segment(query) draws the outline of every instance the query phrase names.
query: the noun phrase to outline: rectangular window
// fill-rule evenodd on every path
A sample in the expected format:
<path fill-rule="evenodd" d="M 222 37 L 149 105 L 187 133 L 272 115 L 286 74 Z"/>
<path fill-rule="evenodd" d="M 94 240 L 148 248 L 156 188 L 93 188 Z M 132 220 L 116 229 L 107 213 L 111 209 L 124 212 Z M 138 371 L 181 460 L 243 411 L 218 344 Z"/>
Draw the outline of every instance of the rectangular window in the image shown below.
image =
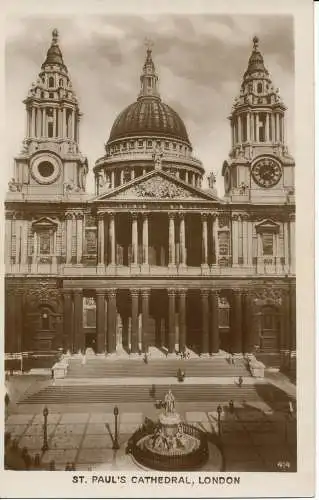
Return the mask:
<path fill-rule="evenodd" d="M 38 233 L 39 249 L 39 254 L 42 255 L 50 255 L 51 251 L 51 235 L 49 231 L 42 231 Z"/>
<path fill-rule="evenodd" d="M 219 255 L 224 256 L 228 256 L 229 254 L 229 233 L 225 231 L 221 231 L 223 232 L 219 232 Z"/>
<path fill-rule="evenodd" d="M 261 235 L 262 241 L 263 256 L 273 256 L 273 234 L 271 233 L 264 233 Z"/>
<path fill-rule="evenodd" d="M 152 147 L 152 141 L 147 141 L 147 147 L 150 148 Z"/>
<path fill-rule="evenodd" d="M 141 140 L 138 141 L 138 146 L 139 148 L 143 148 L 143 141 Z"/>
<path fill-rule="evenodd" d="M 95 228 L 85 229 L 85 254 L 88 255 L 95 255 L 97 252 L 97 239 L 96 230 Z"/>

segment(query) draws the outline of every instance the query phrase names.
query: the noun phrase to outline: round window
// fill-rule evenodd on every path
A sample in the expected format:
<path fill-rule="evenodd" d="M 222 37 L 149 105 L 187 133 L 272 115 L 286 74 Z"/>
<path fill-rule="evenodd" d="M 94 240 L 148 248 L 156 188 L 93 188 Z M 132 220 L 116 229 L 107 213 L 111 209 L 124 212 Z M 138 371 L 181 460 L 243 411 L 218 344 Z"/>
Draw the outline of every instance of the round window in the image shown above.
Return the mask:
<path fill-rule="evenodd" d="M 46 178 L 51 176 L 54 172 L 54 167 L 51 163 L 47 161 L 43 161 L 38 165 L 38 169 L 39 173 L 41 176 Z"/>

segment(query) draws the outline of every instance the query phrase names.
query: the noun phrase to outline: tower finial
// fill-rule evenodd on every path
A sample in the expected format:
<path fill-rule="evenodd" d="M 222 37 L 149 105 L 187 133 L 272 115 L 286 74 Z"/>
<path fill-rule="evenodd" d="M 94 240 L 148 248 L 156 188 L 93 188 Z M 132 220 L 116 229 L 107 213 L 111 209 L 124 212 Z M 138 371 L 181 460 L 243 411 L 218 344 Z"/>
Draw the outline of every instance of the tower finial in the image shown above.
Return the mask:
<path fill-rule="evenodd" d="M 257 51 L 258 50 L 259 38 L 256 36 L 254 36 L 253 39 L 253 47 L 254 51 Z"/>
<path fill-rule="evenodd" d="M 154 44 L 154 42 L 150 39 L 146 37 L 144 41 L 144 45 L 146 46 L 147 50 L 147 52 L 151 52 L 152 50 L 152 48 Z"/>
<path fill-rule="evenodd" d="M 55 28 L 52 32 L 52 44 L 57 45 L 58 41 L 59 34 L 57 29 Z"/>

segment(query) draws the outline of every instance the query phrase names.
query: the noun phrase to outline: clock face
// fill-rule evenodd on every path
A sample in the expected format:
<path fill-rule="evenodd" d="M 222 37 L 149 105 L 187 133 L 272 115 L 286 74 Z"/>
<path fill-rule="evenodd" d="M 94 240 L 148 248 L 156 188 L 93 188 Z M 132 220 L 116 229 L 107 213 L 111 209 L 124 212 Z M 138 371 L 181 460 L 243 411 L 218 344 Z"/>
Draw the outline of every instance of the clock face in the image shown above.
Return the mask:
<path fill-rule="evenodd" d="M 279 181 L 282 175 L 282 172 L 280 167 L 276 162 L 269 158 L 265 158 L 261 160 L 254 164 L 251 170 L 252 176 L 255 182 L 260 186 L 264 188 L 274 187 Z"/>
<path fill-rule="evenodd" d="M 38 183 L 43 184 L 50 184 L 56 181 L 60 175 L 60 170 L 61 172 L 60 166 L 56 158 L 47 156 L 48 157 L 39 157 L 34 160 L 31 167 L 31 172 L 32 176 Z"/>

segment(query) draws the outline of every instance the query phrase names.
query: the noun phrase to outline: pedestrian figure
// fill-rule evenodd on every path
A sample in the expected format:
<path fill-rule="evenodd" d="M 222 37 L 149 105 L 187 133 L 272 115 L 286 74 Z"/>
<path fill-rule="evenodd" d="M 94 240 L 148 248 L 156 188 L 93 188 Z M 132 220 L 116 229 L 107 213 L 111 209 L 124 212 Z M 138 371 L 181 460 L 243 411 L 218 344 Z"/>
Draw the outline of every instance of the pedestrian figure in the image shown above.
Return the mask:
<path fill-rule="evenodd" d="M 230 400 L 229 403 L 229 409 L 230 413 L 232 413 L 233 415 L 234 411 L 234 404 L 233 400 Z"/>
<path fill-rule="evenodd" d="M 35 469 L 39 469 L 40 467 L 40 455 L 37 453 L 34 458 L 34 467 Z"/>
<path fill-rule="evenodd" d="M 241 389 L 243 382 L 243 377 L 241 376 L 239 376 L 238 381 L 238 385 Z"/>
<path fill-rule="evenodd" d="M 84 365 L 86 364 L 86 353 L 83 354 L 82 352 L 82 359 L 81 364 Z"/>
<path fill-rule="evenodd" d="M 144 359 L 143 357 L 144 361 L 145 362 L 143 363 L 148 364 L 148 357 L 146 352 L 144 355 Z"/>
<path fill-rule="evenodd" d="M 235 359 L 233 354 L 231 354 L 231 364 L 234 365 L 235 365 Z"/>

